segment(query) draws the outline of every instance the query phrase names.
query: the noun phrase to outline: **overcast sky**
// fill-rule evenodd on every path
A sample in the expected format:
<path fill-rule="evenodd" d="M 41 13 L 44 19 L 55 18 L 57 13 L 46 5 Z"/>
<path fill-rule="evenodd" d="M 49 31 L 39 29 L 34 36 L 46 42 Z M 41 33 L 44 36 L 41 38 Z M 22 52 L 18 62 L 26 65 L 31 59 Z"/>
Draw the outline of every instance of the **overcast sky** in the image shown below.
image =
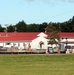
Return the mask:
<path fill-rule="evenodd" d="M 20 21 L 24 20 L 27 24 L 34 23 L 38 23 L 49 22 L 47 23 L 52 22 L 63 22 L 68 20 L 74 16 L 74 0 L 0 0 L 0 24 L 4 25 L 7 24 L 15 24 L 19 22 Z"/>

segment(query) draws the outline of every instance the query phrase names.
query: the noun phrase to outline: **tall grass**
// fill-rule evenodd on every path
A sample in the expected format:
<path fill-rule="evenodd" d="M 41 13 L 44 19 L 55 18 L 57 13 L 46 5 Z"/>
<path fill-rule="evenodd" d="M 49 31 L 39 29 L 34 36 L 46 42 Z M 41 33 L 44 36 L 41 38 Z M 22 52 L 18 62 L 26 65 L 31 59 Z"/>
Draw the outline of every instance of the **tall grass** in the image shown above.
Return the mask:
<path fill-rule="evenodd" d="M 73 54 L 71 55 L 60 55 L 62 54 L 58 55 L 17 55 L 11 54 L 13 55 L 0 55 L 0 75 L 74 75 L 74 55 Z"/>

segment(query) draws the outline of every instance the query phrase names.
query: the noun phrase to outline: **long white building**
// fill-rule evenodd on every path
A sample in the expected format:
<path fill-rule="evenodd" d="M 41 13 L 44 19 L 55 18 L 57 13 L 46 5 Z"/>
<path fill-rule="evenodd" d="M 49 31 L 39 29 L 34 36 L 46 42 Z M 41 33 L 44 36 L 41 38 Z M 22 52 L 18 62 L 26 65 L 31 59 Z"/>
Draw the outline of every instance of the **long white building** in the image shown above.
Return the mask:
<path fill-rule="evenodd" d="M 47 44 L 49 43 L 47 41 L 49 40 L 45 38 L 47 37 L 46 33 L 40 32 L 7 32 L 9 33 L 0 32 L 0 48 L 14 49 L 14 48 L 19 50 L 24 49 L 26 49 L 31 48 L 32 50 L 35 49 L 46 49 L 47 50 L 49 46 L 52 46 Z M 72 32 L 73 33 L 69 32 L 61 32 L 59 33 L 60 37 L 61 42 L 60 40 L 61 49 L 65 49 L 65 47 L 70 48 L 74 48 L 74 33 Z M 56 45 L 54 45 L 56 44 L 52 45 L 53 49 Z"/>

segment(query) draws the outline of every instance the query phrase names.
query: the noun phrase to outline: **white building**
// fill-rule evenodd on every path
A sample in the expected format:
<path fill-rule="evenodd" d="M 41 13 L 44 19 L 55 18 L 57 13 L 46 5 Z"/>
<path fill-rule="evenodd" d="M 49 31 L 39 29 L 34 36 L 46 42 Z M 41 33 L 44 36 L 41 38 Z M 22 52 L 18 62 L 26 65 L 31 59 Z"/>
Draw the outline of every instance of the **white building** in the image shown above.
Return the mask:
<path fill-rule="evenodd" d="M 15 33 L 0 33 L 0 47 L 7 48 L 13 48 L 24 49 L 28 49 L 29 46 L 31 46 L 31 49 L 38 49 L 42 48 L 43 49 L 47 49 L 47 38 L 46 40 L 47 35 L 45 33 L 41 32 L 42 33 L 36 32 L 17 32 Z M 44 42 L 43 43 L 41 46 L 43 47 L 40 47 L 40 42 Z"/>
<path fill-rule="evenodd" d="M 29 49 L 27 48 L 31 47 L 31 49 L 48 49 L 49 45 L 47 43 L 47 38 L 46 40 L 47 35 L 45 33 L 41 32 L 14 32 L 16 33 L 12 32 L 7 33 L 1 32 L 0 33 L 0 48 L 10 48 L 8 49 L 12 48 L 15 49 L 13 48 L 21 50 L 22 49 Z M 74 48 L 74 33 L 72 32 L 73 33 L 69 32 L 61 32 L 60 34 L 59 32 L 61 42 L 60 40 L 60 42 L 62 51 L 64 49 L 65 51 L 65 47 L 70 48 Z M 57 46 L 55 44 L 51 46 L 53 47 L 53 48 Z"/>

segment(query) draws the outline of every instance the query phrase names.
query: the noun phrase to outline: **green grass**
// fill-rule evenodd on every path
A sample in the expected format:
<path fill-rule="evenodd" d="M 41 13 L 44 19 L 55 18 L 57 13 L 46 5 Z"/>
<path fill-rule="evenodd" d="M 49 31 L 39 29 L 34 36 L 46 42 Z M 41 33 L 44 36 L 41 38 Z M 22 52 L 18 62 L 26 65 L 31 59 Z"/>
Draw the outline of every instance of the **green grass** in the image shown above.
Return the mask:
<path fill-rule="evenodd" d="M 16 55 L 12 54 L 10 55 L 0 55 L 0 75 L 74 75 L 74 55 L 73 54 L 69 55 L 65 55 L 59 54 L 61 55 L 57 54 L 59 55 Z"/>

